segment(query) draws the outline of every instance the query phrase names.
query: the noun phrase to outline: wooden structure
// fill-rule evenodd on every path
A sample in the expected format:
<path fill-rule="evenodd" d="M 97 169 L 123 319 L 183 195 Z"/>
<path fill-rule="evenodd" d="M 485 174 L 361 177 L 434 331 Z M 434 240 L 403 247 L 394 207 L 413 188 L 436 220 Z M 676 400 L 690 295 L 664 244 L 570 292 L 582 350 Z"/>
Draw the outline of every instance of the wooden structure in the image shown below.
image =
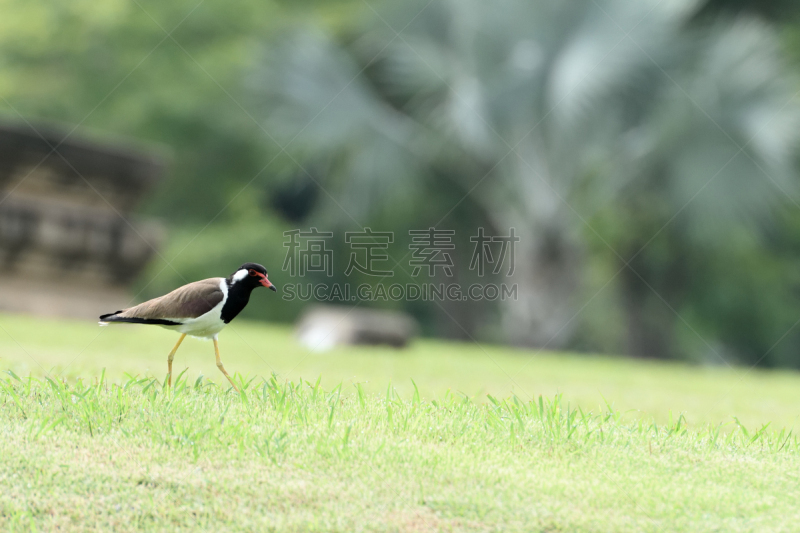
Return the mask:
<path fill-rule="evenodd" d="M 102 311 L 127 305 L 131 299 L 127 287 L 154 254 L 161 241 L 162 232 L 158 224 L 132 216 L 132 210 L 163 174 L 164 165 L 161 159 L 152 154 L 122 146 L 99 144 L 71 136 L 65 140 L 65 133 L 55 129 L 36 126 L 36 131 L 26 125 L 0 124 L 0 311 L 26 312 L 34 314 L 94 318 Z"/>

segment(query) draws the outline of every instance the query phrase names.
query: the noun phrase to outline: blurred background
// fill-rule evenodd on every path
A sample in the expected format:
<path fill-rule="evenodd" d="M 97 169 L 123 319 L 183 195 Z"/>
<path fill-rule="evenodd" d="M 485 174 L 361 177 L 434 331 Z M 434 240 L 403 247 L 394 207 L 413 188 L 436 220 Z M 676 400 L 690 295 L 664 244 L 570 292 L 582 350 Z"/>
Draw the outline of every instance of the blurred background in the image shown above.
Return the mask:
<path fill-rule="evenodd" d="M 445 0 L 367 1 L 82 1 L 0 0 L 0 309 L 87 317 L 113 303 L 152 298 L 194 279 L 228 274 L 244 261 L 261 261 L 279 287 L 293 279 L 281 269 L 286 253 L 284 231 L 314 227 L 335 233 L 333 278 L 307 276 L 304 282 L 378 283 L 377 278 L 344 275 L 349 255 L 343 233 L 367 227 L 400 235 L 430 227 L 455 231 L 454 278 L 465 286 L 479 279 L 469 267 L 477 227 L 499 236 L 514 227 L 518 237 L 513 275 L 497 274 L 497 280 L 518 285 L 516 301 L 364 302 L 362 307 L 388 307 L 414 315 L 426 336 L 719 364 L 730 363 L 800 368 L 800 158 L 800 5 L 790 0 L 541 0 L 482 2 Z M 294 322 L 309 302 L 255 297 L 242 316 L 255 320 Z M 398 261 L 409 253 L 407 238 L 397 238 L 387 252 Z M 391 282 L 420 281 L 398 267 Z"/>

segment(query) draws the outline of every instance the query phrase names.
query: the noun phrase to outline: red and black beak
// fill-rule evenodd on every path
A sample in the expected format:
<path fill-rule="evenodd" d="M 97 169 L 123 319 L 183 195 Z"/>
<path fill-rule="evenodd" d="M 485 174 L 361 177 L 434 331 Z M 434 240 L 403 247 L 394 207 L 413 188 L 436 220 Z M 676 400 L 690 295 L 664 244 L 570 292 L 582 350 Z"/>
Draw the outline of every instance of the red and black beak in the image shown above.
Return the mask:
<path fill-rule="evenodd" d="M 263 274 L 257 273 L 260 278 L 259 281 L 263 286 L 273 291 L 277 292 L 277 290 L 275 286 L 268 280 L 267 276 Z"/>

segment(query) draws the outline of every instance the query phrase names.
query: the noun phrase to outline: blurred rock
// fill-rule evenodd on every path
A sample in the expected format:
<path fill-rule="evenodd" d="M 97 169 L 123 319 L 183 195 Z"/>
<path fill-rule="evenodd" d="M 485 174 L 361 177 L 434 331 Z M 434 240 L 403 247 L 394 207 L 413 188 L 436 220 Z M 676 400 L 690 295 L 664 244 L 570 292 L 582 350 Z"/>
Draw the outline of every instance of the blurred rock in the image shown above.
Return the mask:
<path fill-rule="evenodd" d="M 164 163 L 153 154 L 124 146 L 94 143 L 44 126 L 0 124 L 0 310 L 46 315 L 94 318 L 104 309 L 124 306 L 130 303 L 128 285 L 142 270 L 162 242 L 163 230 L 157 223 L 132 216 L 131 211 L 163 174 Z"/>
<path fill-rule="evenodd" d="M 340 345 L 387 345 L 399 348 L 405 347 L 418 331 L 418 326 L 414 319 L 403 312 L 328 306 L 315 306 L 302 315 L 296 327 L 296 335 L 301 343 L 312 351 L 324 351 Z"/>

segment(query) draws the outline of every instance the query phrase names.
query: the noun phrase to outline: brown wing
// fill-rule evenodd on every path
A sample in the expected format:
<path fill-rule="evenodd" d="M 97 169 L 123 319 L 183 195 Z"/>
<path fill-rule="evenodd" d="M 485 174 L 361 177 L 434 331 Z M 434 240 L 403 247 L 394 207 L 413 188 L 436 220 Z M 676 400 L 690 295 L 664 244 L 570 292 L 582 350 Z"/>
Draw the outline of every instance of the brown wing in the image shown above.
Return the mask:
<path fill-rule="evenodd" d="M 224 295 L 219 285 L 223 278 L 210 278 L 185 285 L 163 296 L 147 301 L 116 314 L 115 317 L 126 318 L 155 319 L 186 318 L 196 318 L 208 312 L 223 300 Z"/>

